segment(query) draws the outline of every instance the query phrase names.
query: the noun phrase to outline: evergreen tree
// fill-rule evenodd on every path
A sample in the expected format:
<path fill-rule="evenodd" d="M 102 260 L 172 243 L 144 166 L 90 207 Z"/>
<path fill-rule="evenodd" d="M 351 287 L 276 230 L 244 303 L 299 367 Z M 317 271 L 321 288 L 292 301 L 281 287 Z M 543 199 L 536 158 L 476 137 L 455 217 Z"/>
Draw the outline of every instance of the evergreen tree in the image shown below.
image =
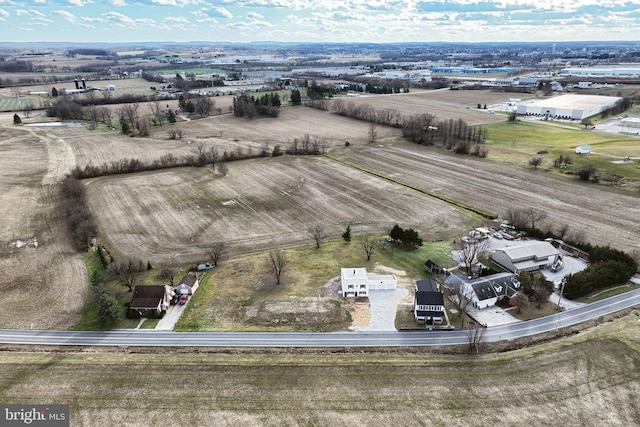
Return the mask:
<path fill-rule="evenodd" d="M 301 105 L 301 95 L 299 90 L 298 89 L 294 89 L 291 93 L 291 101 L 292 105 L 296 106 L 297 105 Z"/>
<path fill-rule="evenodd" d="M 114 295 L 109 292 L 104 292 L 101 296 L 99 300 L 99 318 L 102 323 L 106 326 L 111 327 L 118 323 L 122 315 L 118 302 Z"/>
<path fill-rule="evenodd" d="M 14 114 L 13 119 L 13 123 L 16 124 L 21 124 L 22 122 L 20 118 L 17 114 Z"/>
<path fill-rule="evenodd" d="M 351 241 L 351 230 L 350 225 L 347 225 L 346 229 L 345 230 L 342 234 L 342 237 L 346 243 Z"/>

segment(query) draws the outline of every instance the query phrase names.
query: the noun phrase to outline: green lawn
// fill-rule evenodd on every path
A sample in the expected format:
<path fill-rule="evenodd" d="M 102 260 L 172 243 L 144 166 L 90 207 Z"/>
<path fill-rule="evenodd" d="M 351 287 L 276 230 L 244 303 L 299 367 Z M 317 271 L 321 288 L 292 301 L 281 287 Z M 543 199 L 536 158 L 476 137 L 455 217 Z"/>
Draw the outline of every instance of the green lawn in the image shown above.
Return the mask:
<path fill-rule="evenodd" d="M 546 170 L 552 170 L 558 174 L 567 171 L 553 168 L 553 160 L 560 155 L 568 156 L 574 161 L 570 168 L 590 164 L 612 175 L 616 175 L 640 181 L 640 164 L 636 161 L 620 164 L 612 163 L 616 160 L 620 160 L 625 156 L 640 157 L 640 142 L 637 138 L 591 131 L 582 129 L 567 129 L 554 126 L 520 121 L 504 122 L 486 125 L 488 133 L 487 144 L 489 148 L 489 158 L 497 161 L 524 166 L 528 166 L 528 161 L 534 156 L 543 156 L 544 162 L 539 169 Z M 594 153 L 590 155 L 579 155 L 574 153 L 577 145 L 591 145 Z"/>

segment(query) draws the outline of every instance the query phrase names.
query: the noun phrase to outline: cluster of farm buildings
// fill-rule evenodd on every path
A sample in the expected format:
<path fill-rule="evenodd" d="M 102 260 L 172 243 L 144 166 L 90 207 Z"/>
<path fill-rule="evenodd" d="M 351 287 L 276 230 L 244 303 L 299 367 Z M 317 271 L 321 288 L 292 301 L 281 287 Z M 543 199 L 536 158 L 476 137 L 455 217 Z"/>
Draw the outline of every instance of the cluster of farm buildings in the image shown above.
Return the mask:
<path fill-rule="evenodd" d="M 509 299 L 522 290 L 518 275 L 525 271 L 535 271 L 547 269 L 554 271 L 562 267 L 563 254 L 579 257 L 584 254 L 576 253 L 575 249 L 558 240 L 541 241 L 533 240 L 522 240 L 491 250 L 490 259 L 505 271 L 478 277 L 473 277 L 440 268 L 430 260 L 425 262 L 424 268 L 434 276 L 444 273 L 443 287 L 452 290 L 459 287 L 475 309 L 484 309 L 495 306 L 501 299 Z M 416 322 L 431 325 L 441 325 L 447 317 L 444 302 L 444 295 L 440 285 L 435 279 L 416 280 L 412 309 Z M 342 297 L 367 297 L 373 292 L 397 289 L 397 279 L 395 275 L 370 275 L 365 268 L 342 268 L 340 278 Z"/>

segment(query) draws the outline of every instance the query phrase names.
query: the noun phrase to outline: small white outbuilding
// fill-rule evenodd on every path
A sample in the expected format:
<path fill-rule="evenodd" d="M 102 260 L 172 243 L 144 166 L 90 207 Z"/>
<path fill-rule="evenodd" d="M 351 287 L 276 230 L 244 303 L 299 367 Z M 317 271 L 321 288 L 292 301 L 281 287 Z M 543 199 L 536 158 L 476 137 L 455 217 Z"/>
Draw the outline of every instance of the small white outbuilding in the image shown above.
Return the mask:
<path fill-rule="evenodd" d="M 576 154 L 591 154 L 591 146 L 589 145 L 580 145 L 582 146 L 577 146 L 575 150 Z"/>

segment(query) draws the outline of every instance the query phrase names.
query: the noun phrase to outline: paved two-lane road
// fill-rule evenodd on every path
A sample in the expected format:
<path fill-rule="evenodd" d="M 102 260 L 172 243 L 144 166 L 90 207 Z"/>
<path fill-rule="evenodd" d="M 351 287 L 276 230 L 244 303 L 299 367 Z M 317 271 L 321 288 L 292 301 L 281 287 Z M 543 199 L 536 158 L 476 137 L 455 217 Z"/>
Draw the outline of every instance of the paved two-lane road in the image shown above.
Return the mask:
<path fill-rule="evenodd" d="M 0 330 L 0 343 L 11 344 L 93 346 L 146 346 L 169 347 L 387 347 L 438 346 L 468 344 L 467 331 L 381 332 L 351 332 L 317 333 L 311 332 L 247 333 L 215 332 L 189 333 L 149 330 L 120 330 L 99 332 L 10 330 Z M 640 289 L 638 289 L 568 311 L 533 320 L 486 328 L 485 342 L 508 340 L 530 336 L 570 326 L 608 314 L 629 308 L 640 304 Z"/>

